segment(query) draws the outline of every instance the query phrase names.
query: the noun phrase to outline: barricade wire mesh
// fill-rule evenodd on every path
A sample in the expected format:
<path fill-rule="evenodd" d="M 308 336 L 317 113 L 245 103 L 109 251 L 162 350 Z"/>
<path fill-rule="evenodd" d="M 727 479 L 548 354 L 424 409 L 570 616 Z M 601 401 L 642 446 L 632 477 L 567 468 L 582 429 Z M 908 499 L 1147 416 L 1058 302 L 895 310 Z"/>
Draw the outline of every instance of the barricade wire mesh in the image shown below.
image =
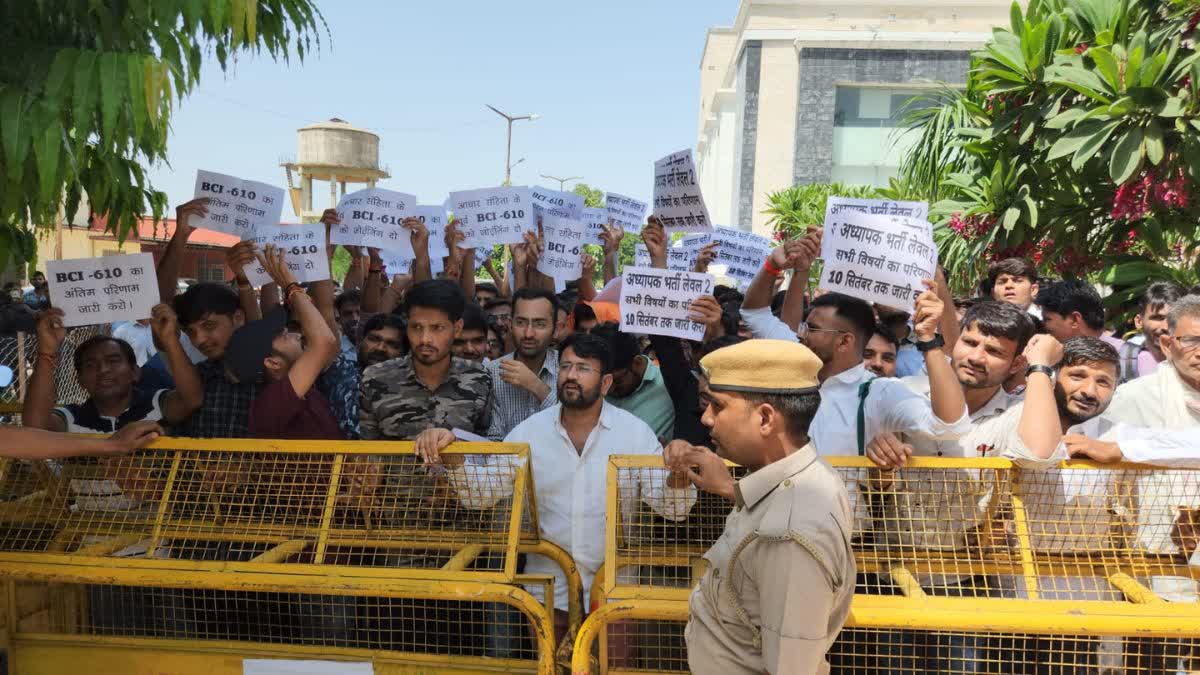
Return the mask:
<path fill-rule="evenodd" d="M 905 595 L 923 592 L 934 596 L 1088 600 L 1124 600 L 1126 593 L 1111 577 L 1125 577 L 1168 598 L 1195 601 L 1200 570 L 1189 566 L 1175 539 L 1200 505 L 1200 469 L 1166 469 L 1132 465 L 1100 466 L 1074 462 L 1045 472 L 1017 468 L 1005 459 L 912 458 L 908 467 L 889 474 L 875 470 L 864 458 L 829 458 L 845 481 L 856 516 L 852 542 L 859 572 L 856 592 L 877 595 Z M 703 496 L 682 521 L 673 523 L 658 516 L 631 492 L 629 486 L 666 479 L 659 457 L 615 457 L 610 463 L 610 525 L 606 562 L 606 593 L 657 591 L 662 598 L 681 598 L 700 579 L 706 564 L 702 556 L 719 536 L 732 504 L 710 495 Z"/>
<path fill-rule="evenodd" d="M 462 573 L 512 581 L 520 522 L 536 533 L 536 518 L 524 512 L 528 483 L 525 446 L 493 444 L 447 448 L 448 461 L 463 460 L 459 468 L 426 467 L 412 454 L 412 443 L 357 443 L 253 441 L 234 439 L 207 441 L 166 438 L 155 443 L 154 448 L 123 457 L 42 462 L 5 462 L 0 493 L 7 500 L 0 505 L 0 552 L 14 552 L 236 562 L 322 564 Z"/>
<path fill-rule="evenodd" d="M 20 333 L 10 336 L 0 336 L 0 364 L 14 370 L 14 379 L 12 385 L 0 389 L 0 404 L 20 404 L 24 399 L 25 382 L 32 373 L 38 351 L 36 333 Z M 61 405 L 73 404 L 83 402 L 88 396 L 79 383 L 73 361 L 75 348 L 91 337 L 110 334 L 110 326 L 106 324 L 70 328 L 66 330 L 66 335 L 60 350 L 55 370 L 56 402 Z"/>
<path fill-rule="evenodd" d="M 169 640 L 222 641 L 448 656 L 448 665 L 466 656 L 509 660 L 516 670 L 530 670 L 539 653 L 535 630 L 523 612 L 504 603 L 461 600 L 395 598 L 356 594 L 329 594 L 55 583 L 17 582 L 15 590 L 16 636 L 46 634 L 88 637 L 152 638 Z"/>

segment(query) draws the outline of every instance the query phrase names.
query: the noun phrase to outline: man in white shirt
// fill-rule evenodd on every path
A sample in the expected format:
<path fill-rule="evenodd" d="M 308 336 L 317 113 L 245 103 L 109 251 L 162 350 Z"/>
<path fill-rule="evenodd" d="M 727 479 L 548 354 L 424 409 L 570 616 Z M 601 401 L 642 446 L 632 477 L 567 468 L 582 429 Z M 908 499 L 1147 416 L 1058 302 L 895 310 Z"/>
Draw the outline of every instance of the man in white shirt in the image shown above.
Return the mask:
<path fill-rule="evenodd" d="M 569 336 L 560 346 L 557 388 L 558 403 L 528 418 L 509 433 L 504 442 L 529 444 L 533 470 L 540 535 L 564 548 L 574 559 L 582 580 L 585 600 L 604 558 L 608 457 L 624 454 L 662 455 L 662 448 L 652 430 L 637 417 L 604 401 L 612 382 L 612 357 L 607 341 L 587 333 Z M 684 520 L 698 496 L 685 472 L 671 474 L 664 479 L 657 471 L 643 471 L 634 484 L 620 486 L 631 505 L 639 499 L 659 515 L 671 521 Z M 525 572 L 555 576 L 555 629 L 558 636 L 565 634 L 568 601 L 566 581 L 560 568 L 545 557 L 530 555 Z M 511 479 L 489 482 L 485 494 L 474 494 L 458 467 L 449 470 L 450 484 L 459 492 L 462 502 L 476 508 L 487 508 L 507 495 L 495 485 L 511 485 Z M 495 468 L 496 473 L 511 476 L 516 467 L 502 465 Z M 440 456 L 426 448 L 425 461 L 441 463 Z M 435 439 L 439 450 L 454 440 L 452 436 Z"/>
<path fill-rule="evenodd" d="M 821 405 L 808 431 L 813 445 L 821 456 L 865 454 L 866 443 L 880 434 L 902 432 L 932 439 L 949 440 L 963 436 L 971 428 L 963 393 L 942 349 L 944 343 L 936 331 L 946 305 L 935 291 L 933 281 L 926 281 L 927 290 L 918 297 L 913 314 L 913 332 L 918 350 L 922 351 L 930 382 L 929 398 L 913 393 L 897 379 L 875 377 L 863 364 L 863 350 L 874 332 L 875 318 L 871 305 L 860 299 L 837 293 L 825 293 L 813 301 L 806 320 L 795 333 L 768 309 L 774 282 L 786 267 L 797 269 L 792 285 L 803 284 L 812 261 L 819 253 L 819 237 L 808 237 L 798 242 L 790 242 L 773 250 L 746 292 L 741 314 L 757 338 L 801 341 L 824 362 L 819 375 L 821 382 Z M 786 314 L 795 289 L 789 288 L 784 310 Z"/>
<path fill-rule="evenodd" d="M 112 334 L 114 338 L 125 340 L 133 349 L 137 364 L 140 368 L 158 352 L 154 342 L 149 318 L 135 321 L 126 321 L 114 324 Z"/>

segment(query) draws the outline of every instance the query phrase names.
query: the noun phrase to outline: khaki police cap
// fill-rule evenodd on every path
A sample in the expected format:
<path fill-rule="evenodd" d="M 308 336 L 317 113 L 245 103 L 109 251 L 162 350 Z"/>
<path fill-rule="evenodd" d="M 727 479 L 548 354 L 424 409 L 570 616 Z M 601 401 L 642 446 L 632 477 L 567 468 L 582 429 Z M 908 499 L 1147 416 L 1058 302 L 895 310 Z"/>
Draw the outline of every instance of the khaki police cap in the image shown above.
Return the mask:
<path fill-rule="evenodd" d="M 700 366 L 711 390 L 736 392 L 790 394 L 808 393 L 819 390 L 818 372 L 823 365 L 821 360 L 808 348 L 798 343 L 784 340 L 753 339 L 714 351 L 701 360 Z"/>

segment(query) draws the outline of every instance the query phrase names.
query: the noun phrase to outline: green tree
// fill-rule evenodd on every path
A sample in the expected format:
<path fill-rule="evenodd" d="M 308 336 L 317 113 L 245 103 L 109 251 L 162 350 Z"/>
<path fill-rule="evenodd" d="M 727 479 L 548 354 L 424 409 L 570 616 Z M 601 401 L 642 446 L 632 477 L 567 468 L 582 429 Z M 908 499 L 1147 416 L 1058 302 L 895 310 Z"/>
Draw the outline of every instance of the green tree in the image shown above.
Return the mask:
<path fill-rule="evenodd" d="M 935 107 L 909 118 L 922 135 L 901 172 L 940 200 L 933 207 L 942 261 L 957 276 L 975 278 L 991 259 L 1015 255 L 1030 258 L 1045 271 L 1066 276 L 1092 275 L 1117 289 L 1110 302 L 1122 303 L 1154 278 L 1179 278 L 1181 271 L 1194 270 L 1193 253 L 1200 244 L 1200 201 L 1195 197 L 1200 179 L 1200 64 L 1194 45 L 1200 5 L 1194 0 L 1031 0 L 1025 11 L 1013 3 L 1009 26 L 995 29 L 991 40 L 974 56 L 966 90 L 957 96 L 938 91 Z"/>
<path fill-rule="evenodd" d="M 35 259 L 35 227 L 53 224 L 60 209 L 73 214 L 85 193 L 94 212 L 108 214 L 107 228 L 122 241 L 144 212 L 160 218 L 166 205 L 166 194 L 154 189 L 146 177 L 146 166 L 166 160 L 166 145 L 173 106 L 197 86 L 205 53 L 215 54 L 222 71 L 240 52 L 265 52 L 275 59 L 302 58 L 318 44 L 323 19 L 311 0 L 47 0 L 0 0 L 0 43 L 5 45 L 0 71 L 0 266 Z"/>

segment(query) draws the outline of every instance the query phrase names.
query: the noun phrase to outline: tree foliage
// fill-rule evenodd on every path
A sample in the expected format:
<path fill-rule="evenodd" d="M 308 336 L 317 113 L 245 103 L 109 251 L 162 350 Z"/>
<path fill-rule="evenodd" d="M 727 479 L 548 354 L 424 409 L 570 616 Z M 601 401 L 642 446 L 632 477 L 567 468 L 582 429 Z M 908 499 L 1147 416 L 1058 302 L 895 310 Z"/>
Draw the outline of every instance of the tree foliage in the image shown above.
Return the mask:
<path fill-rule="evenodd" d="M 934 109 L 916 110 L 908 122 L 921 132 L 921 139 L 902 166 L 902 176 L 922 194 L 938 200 L 931 209 L 939 225 L 936 234 L 943 262 L 960 276 L 976 276 L 990 260 L 1013 255 L 1030 258 L 1047 272 L 1070 277 L 1103 271 L 1109 283 L 1130 283 L 1127 292 L 1189 264 L 1183 257 L 1200 243 L 1200 203 L 1195 196 L 1200 179 L 1200 67 L 1194 47 L 1200 5 L 1193 0 L 1031 0 L 1025 12 L 1014 2 L 1008 26 L 995 29 L 991 40 L 974 56 L 965 92 L 937 91 Z"/>
<path fill-rule="evenodd" d="M 205 54 L 213 54 L 223 71 L 240 52 L 268 53 L 274 59 L 302 58 L 318 45 L 323 19 L 311 0 L 65 0 L 0 0 L 0 43 L 6 46 L 0 61 L 0 266 L 35 258 L 35 227 L 53 225 L 60 211 L 73 215 L 85 193 L 94 212 L 108 214 L 107 228 L 122 241 L 145 212 L 161 218 L 167 198 L 147 181 L 146 166 L 165 161 L 172 107 L 198 85 Z"/>

